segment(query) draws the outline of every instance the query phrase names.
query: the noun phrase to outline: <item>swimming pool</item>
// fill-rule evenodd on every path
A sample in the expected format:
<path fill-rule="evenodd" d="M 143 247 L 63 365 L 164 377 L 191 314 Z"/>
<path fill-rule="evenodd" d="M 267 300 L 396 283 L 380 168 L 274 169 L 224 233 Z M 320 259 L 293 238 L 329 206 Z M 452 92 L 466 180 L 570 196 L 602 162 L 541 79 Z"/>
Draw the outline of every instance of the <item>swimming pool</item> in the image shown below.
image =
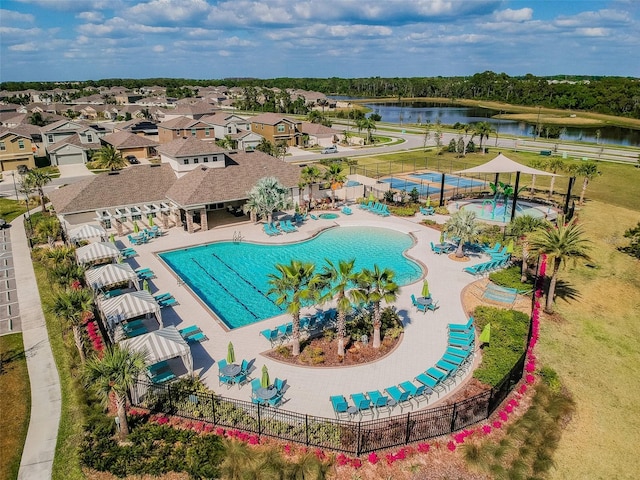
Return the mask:
<path fill-rule="evenodd" d="M 415 187 L 420 195 L 429 195 L 436 194 L 440 192 L 440 188 L 435 186 L 422 184 L 403 179 L 392 177 L 388 177 L 390 178 L 381 179 L 382 182 L 390 184 L 391 188 L 398 190 L 403 190 L 407 192 L 411 192 Z"/>
<path fill-rule="evenodd" d="M 459 188 L 464 188 L 473 187 L 484 186 L 484 182 L 472 179 L 462 177 L 458 176 L 449 175 L 445 175 L 445 184 L 451 186 Z M 411 174 L 411 177 L 417 178 L 431 182 L 434 182 L 440 184 L 442 177 L 442 173 L 436 173 L 433 172 L 429 173 Z"/>
<path fill-rule="evenodd" d="M 292 259 L 315 263 L 317 270 L 321 269 L 327 258 L 333 261 L 356 259 L 355 269 L 372 268 L 374 264 L 394 270 L 398 284 L 403 285 L 417 281 L 424 274 L 420 265 L 404 256 L 403 252 L 414 244 L 411 236 L 397 231 L 376 227 L 336 227 L 328 230 L 311 239 L 293 244 L 279 245 L 268 245 L 251 243 L 217 242 L 200 246 L 160 253 L 160 257 L 225 324 L 232 329 L 252 324 L 258 321 L 285 313 L 284 309 L 274 303 L 275 297 L 269 297 L 266 293 L 269 289 L 268 274 L 277 272 L 273 266 L 277 263 L 288 264 Z"/>
<path fill-rule="evenodd" d="M 494 205 L 493 201 L 489 199 L 478 199 L 465 202 L 456 203 L 457 209 L 475 212 L 479 219 L 502 223 L 507 223 L 511 220 L 512 204 L 510 200 L 505 206 L 504 202 L 499 202 Z M 536 218 L 547 218 L 551 219 L 556 217 L 556 211 L 548 206 L 544 206 L 523 201 L 518 201 L 516 207 L 516 217 L 527 215 Z"/>

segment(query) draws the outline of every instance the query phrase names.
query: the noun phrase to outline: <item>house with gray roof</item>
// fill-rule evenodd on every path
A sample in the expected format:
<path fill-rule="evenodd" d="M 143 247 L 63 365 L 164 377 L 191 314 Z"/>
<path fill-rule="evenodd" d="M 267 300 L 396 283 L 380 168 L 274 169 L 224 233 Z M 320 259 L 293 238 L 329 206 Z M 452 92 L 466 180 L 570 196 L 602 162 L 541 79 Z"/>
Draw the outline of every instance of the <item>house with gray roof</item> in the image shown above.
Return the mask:
<path fill-rule="evenodd" d="M 157 155 L 156 147 L 160 144 L 151 138 L 141 135 L 137 135 L 128 131 L 122 130 L 104 136 L 101 140 L 103 144 L 105 143 L 113 146 L 124 157 L 132 155 L 139 159 L 153 157 Z"/>

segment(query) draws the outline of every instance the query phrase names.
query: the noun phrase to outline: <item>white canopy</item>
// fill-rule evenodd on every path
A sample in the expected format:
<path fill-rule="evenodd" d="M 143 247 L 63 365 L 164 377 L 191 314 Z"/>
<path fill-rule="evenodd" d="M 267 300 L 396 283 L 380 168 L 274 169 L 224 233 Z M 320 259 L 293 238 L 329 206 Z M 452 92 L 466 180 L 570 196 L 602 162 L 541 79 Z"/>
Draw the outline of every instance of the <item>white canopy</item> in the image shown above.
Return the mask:
<path fill-rule="evenodd" d="M 131 282 L 137 288 L 139 283 L 137 274 L 129 264 L 124 263 L 120 264 L 110 264 L 89 269 L 85 273 L 86 283 L 95 290 L 112 285 L 125 282 Z"/>
<path fill-rule="evenodd" d="M 70 230 L 68 234 L 70 241 L 77 242 L 83 240 L 88 240 L 94 238 L 99 238 L 103 241 L 106 241 L 107 234 L 105 230 L 102 226 L 96 225 L 87 224 L 80 227 Z"/>
<path fill-rule="evenodd" d="M 191 376 L 193 372 L 193 361 L 190 348 L 178 331 L 175 326 L 170 326 L 165 328 L 134 337 L 134 338 L 123 340 L 118 344 L 122 347 L 134 351 L 141 351 L 147 353 L 147 364 L 150 365 L 173 358 L 180 357 Z"/>
<path fill-rule="evenodd" d="M 500 153 L 499 155 L 492 160 L 484 164 L 467 169 L 455 172 L 453 173 L 462 174 L 489 173 L 510 173 L 519 172 L 525 174 L 552 176 L 556 176 L 555 174 L 541 170 L 536 169 L 523 165 L 512 160 Z"/>
<path fill-rule="evenodd" d="M 161 326 L 162 324 L 160 307 L 153 297 L 149 292 L 143 290 L 134 292 L 126 293 L 114 297 L 100 300 L 99 306 L 105 318 L 111 323 L 118 323 L 128 319 L 142 316 L 148 314 L 153 313 Z"/>
<path fill-rule="evenodd" d="M 97 242 L 78 248 L 76 251 L 76 256 L 78 263 L 83 264 L 89 263 L 93 261 L 107 259 L 115 259 L 121 254 L 117 246 L 110 242 Z"/>

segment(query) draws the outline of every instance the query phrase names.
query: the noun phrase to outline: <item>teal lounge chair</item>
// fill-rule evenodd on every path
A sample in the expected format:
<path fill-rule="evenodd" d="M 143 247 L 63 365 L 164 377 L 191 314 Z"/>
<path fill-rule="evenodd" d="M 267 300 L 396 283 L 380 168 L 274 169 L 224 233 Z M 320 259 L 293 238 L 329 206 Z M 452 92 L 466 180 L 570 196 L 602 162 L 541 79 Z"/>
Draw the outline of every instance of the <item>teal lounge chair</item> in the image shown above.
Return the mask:
<path fill-rule="evenodd" d="M 369 399 L 362 393 L 351 394 L 351 397 L 358 412 L 361 419 L 365 415 L 370 415 L 373 417 L 374 414 L 373 405 Z"/>
<path fill-rule="evenodd" d="M 377 413 L 378 418 L 381 411 L 388 412 L 390 415 L 392 407 L 389 403 L 389 397 L 382 394 L 379 390 L 367 392 L 367 395 L 371 401 Z"/>
<path fill-rule="evenodd" d="M 168 297 L 170 298 L 163 299 L 157 302 L 162 309 L 163 308 L 176 305 L 178 303 L 176 299 L 172 297 Z"/>
<path fill-rule="evenodd" d="M 181 329 L 177 331 L 184 337 L 200 332 L 201 332 L 201 329 L 196 325 L 191 325 L 191 326 Z"/>
<path fill-rule="evenodd" d="M 400 408 L 402 413 L 403 408 L 406 407 L 413 408 L 409 398 L 410 394 L 408 391 L 402 391 L 396 386 L 386 387 L 385 391 L 389 394 L 389 395 L 396 403 Z"/>
<path fill-rule="evenodd" d="M 348 418 L 348 411 L 349 406 L 344 396 L 340 395 L 336 395 L 334 396 L 330 396 L 330 400 L 336 417 L 338 420 L 341 416 Z"/>
<path fill-rule="evenodd" d="M 345 206 L 345 207 L 342 208 L 342 213 L 346 215 L 352 215 L 353 212 L 352 211 L 350 208 Z"/>
<path fill-rule="evenodd" d="M 208 339 L 204 333 L 202 332 L 198 332 L 193 334 L 186 337 L 186 339 L 187 343 L 191 344 L 195 343 L 199 343 Z"/>

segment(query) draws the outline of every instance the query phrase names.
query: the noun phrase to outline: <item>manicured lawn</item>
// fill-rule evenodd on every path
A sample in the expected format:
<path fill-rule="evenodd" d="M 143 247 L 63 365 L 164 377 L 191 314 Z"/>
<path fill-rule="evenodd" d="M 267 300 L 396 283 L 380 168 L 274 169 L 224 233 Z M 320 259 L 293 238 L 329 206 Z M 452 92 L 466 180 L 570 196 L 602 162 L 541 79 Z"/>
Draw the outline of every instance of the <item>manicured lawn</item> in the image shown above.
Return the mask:
<path fill-rule="evenodd" d="M 22 205 L 18 204 L 15 200 L 4 199 L 0 199 L 0 218 L 4 219 L 8 223 L 24 213 L 27 209 Z"/>
<path fill-rule="evenodd" d="M 17 478 L 21 458 L 29 422 L 31 401 L 30 394 L 30 385 L 23 345 L 23 338 L 21 333 L 17 333 L 0 337 L 0 356 L 1 360 L 0 381 L 0 392 L 2 392 L 2 404 L 11 408 L 4 409 L 0 425 L 0 465 L 0 480 L 12 480 Z"/>
<path fill-rule="evenodd" d="M 49 337 L 60 379 L 62 399 L 62 410 L 52 474 L 53 480 L 80 480 L 85 478 L 80 468 L 80 462 L 78 448 L 83 437 L 84 409 L 82 395 L 82 387 L 78 380 L 78 372 L 71 367 L 79 363 L 78 357 L 71 354 L 75 352 L 71 333 L 66 333 L 66 341 L 62 335 L 60 321 L 46 310 L 53 297 L 53 292 L 43 267 L 34 261 L 34 268 L 45 315 Z"/>

